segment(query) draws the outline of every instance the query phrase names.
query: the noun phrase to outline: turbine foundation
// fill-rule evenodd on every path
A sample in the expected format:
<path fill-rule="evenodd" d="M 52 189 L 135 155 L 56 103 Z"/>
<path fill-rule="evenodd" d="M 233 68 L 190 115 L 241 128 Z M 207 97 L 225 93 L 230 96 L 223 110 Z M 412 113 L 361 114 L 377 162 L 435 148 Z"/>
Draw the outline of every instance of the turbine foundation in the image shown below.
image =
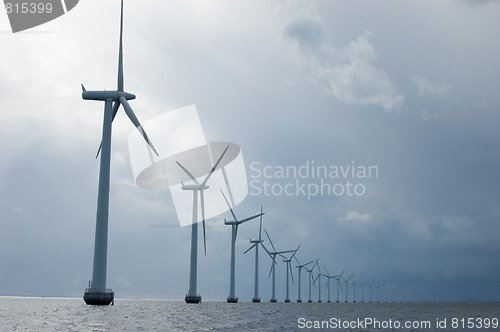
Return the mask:
<path fill-rule="evenodd" d="M 275 303 L 273 302 L 277 302 L 277 299 L 273 299 L 275 298 L 271 299 L 270 298 L 270 302 Z"/>
<path fill-rule="evenodd" d="M 300 303 L 303 301 L 300 299 L 298 299 L 297 302 Z"/>
<path fill-rule="evenodd" d="M 252 298 L 252 302 L 257 303 L 261 302 L 261 299 L 257 297 L 258 298 Z"/>
<path fill-rule="evenodd" d="M 227 303 L 237 303 L 238 301 L 238 297 L 229 297 L 228 295 L 227 299 Z"/>
<path fill-rule="evenodd" d="M 90 288 L 87 288 L 84 293 L 83 299 L 87 305 L 107 305 L 114 304 L 114 293 L 111 289 L 107 289 L 103 291 L 94 290 Z"/>
<path fill-rule="evenodd" d="M 202 298 L 200 295 L 186 295 L 185 298 L 185 302 L 188 303 L 200 303 Z"/>

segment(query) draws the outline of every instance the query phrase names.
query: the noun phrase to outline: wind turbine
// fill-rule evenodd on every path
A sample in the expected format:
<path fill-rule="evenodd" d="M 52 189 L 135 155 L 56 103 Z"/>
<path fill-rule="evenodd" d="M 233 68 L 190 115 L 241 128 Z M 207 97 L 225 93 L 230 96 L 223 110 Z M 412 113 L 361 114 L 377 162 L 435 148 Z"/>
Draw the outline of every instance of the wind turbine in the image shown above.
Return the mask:
<path fill-rule="evenodd" d="M 250 217 L 239 220 L 237 219 L 231 206 L 227 200 L 224 194 L 221 189 L 221 192 L 227 204 L 234 219 L 233 221 L 228 221 L 224 218 L 224 225 L 231 225 L 232 229 L 231 250 L 230 273 L 230 292 L 227 298 L 227 303 L 237 303 L 238 299 L 235 295 L 235 244 L 239 225 L 247 221 L 251 220 L 255 218 L 263 215 L 262 210 L 261 213 Z"/>
<path fill-rule="evenodd" d="M 377 303 L 380 303 L 380 290 L 379 292 L 380 287 L 384 287 L 381 285 L 376 285 L 377 289 Z"/>
<path fill-rule="evenodd" d="M 339 302 L 338 299 L 338 285 L 339 285 L 338 281 L 339 279 L 342 275 L 344 271 L 339 275 L 338 276 L 330 275 L 326 267 L 326 266 L 323 265 L 325 270 L 327 274 L 322 274 L 329 279 L 327 281 L 328 294 L 328 298 L 327 302 L 329 303 L 331 302 L 330 297 L 330 279 L 332 279 L 332 278 L 337 280 L 337 302 Z"/>
<path fill-rule="evenodd" d="M 369 289 L 370 290 L 369 295 L 369 303 L 372 303 L 372 299 L 373 287 L 372 289 L 373 285 L 372 284 L 368 284 L 367 286 Z"/>
<path fill-rule="evenodd" d="M 311 263 L 315 261 L 313 260 L 304 264 L 300 264 L 300 263 L 296 257 L 295 258 L 295 259 L 299 265 L 295 266 L 299 269 L 298 276 L 298 297 L 297 302 L 302 302 L 301 297 L 301 272 L 302 268 L 306 268 L 304 267 Z"/>
<path fill-rule="evenodd" d="M 353 289 L 353 303 L 356 303 L 356 285 L 355 276 L 353 272 L 353 287 L 352 285 Z"/>
<path fill-rule="evenodd" d="M 308 302 L 312 302 L 311 296 L 311 292 L 312 276 L 312 272 L 313 272 L 316 265 L 318 264 L 319 258 L 317 258 L 314 265 L 310 268 L 312 269 L 306 269 L 309 275 L 309 284 L 308 291 L 309 289 L 308 296 Z"/>
<path fill-rule="evenodd" d="M 126 114 L 142 135 L 153 151 L 158 155 L 157 151 L 153 146 L 134 113 L 128 101 L 137 98 L 133 93 L 124 92 L 123 65 L 122 38 L 123 32 L 123 0 L 121 0 L 121 5 L 118 69 L 117 90 L 91 91 L 87 91 L 82 83 L 82 99 L 87 100 L 105 101 L 104 107 L 103 126 L 101 145 L 98 151 L 96 158 L 101 150 L 97 207 L 92 280 L 89 287 L 85 290 L 83 298 L 86 303 L 90 305 L 108 305 L 114 302 L 114 292 L 106 287 L 107 257 L 108 227 L 109 199 L 112 122 L 122 104 Z"/>
<path fill-rule="evenodd" d="M 264 239 L 263 241 L 261 236 L 262 226 L 262 215 L 264 214 L 262 211 L 262 205 L 261 207 L 261 212 L 260 221 L 259 232 L 259 236 L 258 240 L 254 240 L 250 239 L 250 243 L 252 243 L 252 245 L 243 253 L 245 254 L 246 253 L 250 250 L 254 248 L 255 248 L 255 276 L 254 293 L 254 297 L 252 298 L 252 302 L 260 302 L 261 300 L 258 295 L 258 250 L 259 244 L 263 245 Z"/>
<path fill-rule="evenodd" d="M 276 255 L 292 252 L 295 250 L 279 251 L 277 251 L 274 246 L 266 230 L 265 231 L 266 235 L 273 249 L 272 253 L 262 244 L 263 247 L 270 257 L 271 257 L 272 261 L 269 275 L 270 277 L 272 273 L 272 296 L 270 300 L 270 302 L 277 302 L 277 300 L 275 296 L 275 265 L 277 264 L 276 259 Z"/>
<path fill-rule="evenodd" d="M 363 281 L 363 276 L 362 274 L 361 282 L 359 286 L 360 289 L 361 287 L 361 293 L 362 297 L 361 302 L 364 303 L 364 289 L 365 285 Z"/>
<path fill-rule="evenodd" d="M 185 299 L 186 303 L 197 303 L 201 302 L 201 296 L 197 292 L 197 259 L 198 225 L 198 192 L 200 195 L 200 201 L 202 217 L 204 243 L 205 255 L 206 253 L 205 217 L 204 208 L 204 190 L 210 188 L 206 184 L 213 173 L 214 173 L 229 147 L 228 145 L 201 184 L 192 173 L 187 170 L 183 165 L 176 161 L 179 166 L 191 179 L 195 183 L 190 185 L 186 185 L 182 182 L 182 190 L 193 190 L 193 209 L 192 222 L 191 243 L 190 266 L 189 287 L 188 294 L 186 294 Z"/>
<path fill-rule="evenodd" d="M 334 276 L 334 277 L 337 282 L 337 296 L 336 301 L 338 304 L 339 300 L 339 286 L 340 288 L 341 289 L 342 289 L 341 285 L 340 280 L 342 276 L 345 271 L 345 268 L 340 275 Z"/>
<path fill-rule="evenodd" d="M 318 294 L 318 302 L 322 302 L 321 297 L 321 277 L 322 275 L 321 270 L 319 264 L 317 266 L 319 271 L 316 278 L 314 279 L 313 284 L 318 280 L 319 281 Z M 318 259 L 319 261 L 319 258 Z"/>
<path fill-rule="evenodd" d="M 281 254 L 280 255 L 282 258 L 283 256 L 283 262 L 285 262 L 287 263 L 286 274 L 286 295 L 285 302 L 290 302 L 289 295 L 289 273 L 287 272 L 290 272 L 292 280 L 292 284 L 293 282 L 293 275 L 291 265 L 291 261 L 300 247 L 300 245 L 299 245 L 296 250 L 295 250 L 290 258 L 287 258 Z"/>
<path fill-rule="evenodd" d="M 347 298 L 348 294 L 348 282 L 354 275 L 354 273 L 352 273 L 352 274 L 349 278 L 345 279 L 344 278 L 345 284 L 345 301 L 347 304 L 348 300 Z"/>

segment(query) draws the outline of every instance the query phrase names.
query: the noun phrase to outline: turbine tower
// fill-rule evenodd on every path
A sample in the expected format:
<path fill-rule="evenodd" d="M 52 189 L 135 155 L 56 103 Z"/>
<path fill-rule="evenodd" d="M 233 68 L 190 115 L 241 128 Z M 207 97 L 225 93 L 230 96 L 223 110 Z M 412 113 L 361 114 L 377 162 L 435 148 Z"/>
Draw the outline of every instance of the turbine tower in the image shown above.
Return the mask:
<path fill-rule="evenodd" d="M 261 236 L 262 226 L 262 215 L 264 214 L 262 211 L 262 205 L 261 208 L 260 224 L 259 229 L 259 236 L 258 240 L 254 240 L 250 239 L 250 243 L 252 243 L 252 244 L 244 253 L 244 254 L 251 250 L 251 249 L 255 248 L 255 274 L 254 293 L 254 297 L 252 298 L 252 302 L 260 302 L 261 300 L 258 295 L 258 250 L 259 244 L 263 245 L 262 244 L 264 241 Z"/>
<path fill-rule="evenodd" d="M 284 255 L 280 254 L 280 255 L 283 259 L 283 262 L 287 263 L 286 274 L 286 295 L 285 302 L 290 302 L 289 293 L 289 273 L 287 272 L 290 272 L 292 280 L 292 284 L 293 282 L 293 275 L 291 265 L 291 261 L 300 247 L 300 245 L 299 245 L 296 250 L 295 250 L 290 258 L 286 258 Z"/>
<path fill-rule="evenodd" d="M 186 169 L 183 165 L 176 161 L 179 166 L 191 179 L 195 183 L 191 185 L 186 185 L 182 182 L 182 190 L 193 190 L 193 210 L 192 221 L 191 244 L 190 264 L 189 287 L 188 294 L 186 294 L 185 299 L 186 303 L 197 303 L 201 302 L 201 297 L 197 292 L 197 259 L 198 223 L 198 192 L 200 195 L 200 203 L 202 216 L 203 232 L 205 255 L 206 253 L 205 217 L 204 210 L 204 190 L 210 188 L 206 184 L 213 173 L 214 173 L 229 147 L 228 145 L 201 184 L 199 182 L 193 174 Z"/>
<path fill-rule="evenodd" d="M 301 272 L 302 268 L 306 268 L 304 267 L 311 263 L 315 261 L 313 260 L 304 264 L 300 264 L 300 263 L 296 257 L 295 258 L 295 259 L 299 265 L 295 266 L 299 269 L 298 276 L 298 297 L 297 302 L 302 302 L 301 295 Z"/>
<path fill-rule="evenodd" d="M 275 265 L 277 264 L 276 259 L 276 255 L 292 252 L 295 250 L 279 251 L 277 251 L 274 246 L 266 230 L 265 231 L 266 235 L 273 249 L 272 253 L 262 244 L 263 247 L 272 260 L 269 276 L 272 274 L 272 296 L 270 300 L 270 302 L 277 302 L 277 300 L 275 296 Z"/>
<path fill-rule="evenodd" d="M 237 219 L 231 206 L 227 200 L 224 194 L 221 189 L 221 192 L 228 206 L 234 220 L 232 221 L 228 221 L 224 218 L 224 225 L 231 225 L 232 234 L 231 241 L 231 250 L 230 273 L 230 292 L 227 298 L 227 303 L 237 303 L 238 299 L 235 294 L 235 244 L 239 225 L 247 221 L 251 220 L 255 218 L 263 215 L 264 214 L 261 210 L 261 213 L 250 217 L 239 220 Z"/>
<path fill-rule="evenodd" d="M 88 288 L 85 290 L 83 298 L 86 303 L 90 305 L 108 305 L 114 302 L 114 292 L 106 287 L 107 257 L 108 227 L 109 199 L 112 123 L 119 109 L 122 104 L 125 112 L 129 118 L 142 135 L 153 151 L 158 155 L 157 151 L 153 146 L 134 113 L 127 100 L 135 99 L 136 95 L 124 91 L 123 64 L 122 39 L 123 31 L 123 0 L 121 0 L 121 5 L 118 69 L 117 90 L 91 91 L 87 91 L 82 83 L 82 99 L 87 100 L 105 101 L 104 109 L 102 139 L 96 158 L 101 153 L 98 193 L 94 250 L 92 279 Z"/>

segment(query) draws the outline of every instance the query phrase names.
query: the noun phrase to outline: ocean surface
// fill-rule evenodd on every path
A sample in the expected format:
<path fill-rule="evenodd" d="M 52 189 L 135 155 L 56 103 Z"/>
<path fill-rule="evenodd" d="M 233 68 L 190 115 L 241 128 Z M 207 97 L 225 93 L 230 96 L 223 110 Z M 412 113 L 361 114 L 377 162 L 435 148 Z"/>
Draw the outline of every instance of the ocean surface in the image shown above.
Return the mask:
<path fill-rule="evenodd" d="M 114 306 L 86 306 L 82 299 L 51 298 L 0 297 L 0 331 L 243 331 L 293 331 L 316 330 L 353 331 L 500 331 L 500 303 L 341 303 L 286 303 L 282 302 L 274 303 L 264 302 L 260 303 L 242 302 L 235 304 L 207 301 L 197 304 L 187 304 L 182 301 L 152 300 L 136 300 L 116 299 Z"/>

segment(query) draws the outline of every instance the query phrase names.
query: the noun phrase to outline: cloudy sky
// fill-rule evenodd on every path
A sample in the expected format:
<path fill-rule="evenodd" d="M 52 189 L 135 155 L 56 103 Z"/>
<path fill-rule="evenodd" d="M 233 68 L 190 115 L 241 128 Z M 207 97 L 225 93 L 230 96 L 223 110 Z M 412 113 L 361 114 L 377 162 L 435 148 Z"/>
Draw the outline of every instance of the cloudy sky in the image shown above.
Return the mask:
<path fill-rule="evenodd" d="M 301 244 L 297 257 L 302 263 L 319 257 L 330 273 L 356 273 L 356 281 L 409 289 L 411 300 L 500 300 L 500 175 L 500 95 L 499 1 L 459 0 L 433 1 L 190 1 L 154 1 L 125 3 L 124 54 L 125 88 L 138 96 L 131 104 L 141 122 L 175 109 L 195 103 L 208 141 L 232 141 L 241 147 L 249 182 L 249 195 L 234 211 L 243 218 L 264 209 L 263 224 L 278 250 L 292 249 Z M 91 278 L 99 162 L 95 158 L 101 135 L 103 103 L 82 100 L 80 82 L 90 89 L 116 89 L 119 1 L 84 0 L 63 17 L 25 32 L 12 34 L 5 10 L 0 12 L 0 295 L 53 296 L 80 297 Z M 108 284 L 118 297 L 183 299 L 187 289 L 190 228 L 180 228 L 169 190 L 148 190 L 136 186 L 130 162 L 127 140 L 134 127 L 121 111 L 113 123 L 108 266 Z M 225 300 L 229 292 L 230 228 L 222 224 L 228 213 L 207 221 L 208 254 L 199 258 L 199 291 L 204 299 Z M 249 301 L 253 294 L 253 252 L 242 255 L 258 232 L 258 222 L 252 221 L 240 226 L 237 244 L 237 297 Z M 305 165 L 378 170 L 369 177 L 358 173 L 339 177 L 279 176 L 280 168 L 299 168 Z M 270 299 L 270 281 L 267 277 L 271 260 L 261 255 L 261 298 Z M 306 196 L 299 188 L 319 186 L 322 182 L 345 192 Z M 285 264 L 277 265 L 277 298 L 284 300 Z M 347 180 L 357 192 L 348 195 Z M 264 181 L 275 190 L 266 193 Z M 290 192 L 278 194 L 287 184 Z M 296 283 L 290 297 L 296 299 Z"/>

